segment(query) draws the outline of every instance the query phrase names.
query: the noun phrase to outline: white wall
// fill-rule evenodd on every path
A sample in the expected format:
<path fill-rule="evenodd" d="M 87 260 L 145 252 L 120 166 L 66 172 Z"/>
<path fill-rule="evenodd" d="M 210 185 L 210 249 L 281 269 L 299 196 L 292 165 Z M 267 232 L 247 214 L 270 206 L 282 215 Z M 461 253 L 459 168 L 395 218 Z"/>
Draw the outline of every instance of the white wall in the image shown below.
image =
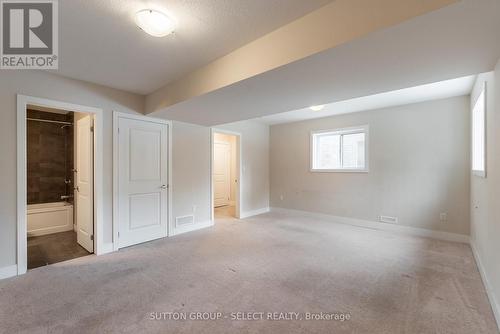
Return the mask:
<path fill-rule="evenodd" d="M 104 178 L 104 242 L 112 242 L 112 110 L 131 113 L 142 113 L 144 106 L 144 97 L 80 81 L 65 78 L 41 71 L 12 71 L 2 70 L 0 76 L 0 190 L 0 268 L 16 264 L 16 229 L 17 225 L 16 210 L 16 177 L 17 173 L 16 158 L 16 93 L 51 99 L 100 108 L 104 110 L 103 116 L 104 138 Z"/>
<path fill-rule="evenodd" d="M 473 246 L 489 293 L 490 301 L 493 307 L 497 321 L 500 327 L 500 204 L 500 77 L 500 60 L 493 72 L 483 74 L 478 77 L 471 96 L 471 110 L 480 93 L 483 83 L 487 82 L 487 97 L 486 114 L 487 130 L 487 148 L 486 178 L 471 175 L 471 242 Z"/>
<path fill-rule="evenodd" d="M 401 225 L 469 235 L 469 192 L 470 140 L 469 97 L 452 98 L 398 107 L 342 115 L 307 121 L 271 126 L 271 206 L 373 221 L 378 221 L 380 215 L 397 216 Z M 310 131 L 358 126 L 369 124 L 370 173 L 310 173 Z M 448 222 L 440 222 L 440 212 L 448 212 Z"/>
<path fill-rule="evenodd" d="M 242 149 L 241 156 L 241 169 L 242 177 L 241 181 L 242 193 L 241 204 L 241 215 L 244 216 L 253 212 L 269 208 L 269 187 L 270 183 L 269 166 L 269 126 L 255 121 L 243 121 L 216 126 L 217 129 L 223 129 L 239 133 L 241 134 L 241 145 Z"/>

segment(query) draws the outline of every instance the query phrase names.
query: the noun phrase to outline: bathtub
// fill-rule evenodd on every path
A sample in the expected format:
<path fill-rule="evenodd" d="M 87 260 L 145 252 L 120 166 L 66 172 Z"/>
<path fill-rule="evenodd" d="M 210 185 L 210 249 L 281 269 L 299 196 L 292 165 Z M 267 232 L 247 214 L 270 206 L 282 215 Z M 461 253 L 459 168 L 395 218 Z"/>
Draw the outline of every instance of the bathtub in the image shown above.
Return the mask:
<path fill-rule="evenodd" d="M 32 204 L 27 205 L 27 228 L 28 236 L 37 236 L 73 230 L 73 205 L 66 202 L 52 202 L 54 203 Z"/>

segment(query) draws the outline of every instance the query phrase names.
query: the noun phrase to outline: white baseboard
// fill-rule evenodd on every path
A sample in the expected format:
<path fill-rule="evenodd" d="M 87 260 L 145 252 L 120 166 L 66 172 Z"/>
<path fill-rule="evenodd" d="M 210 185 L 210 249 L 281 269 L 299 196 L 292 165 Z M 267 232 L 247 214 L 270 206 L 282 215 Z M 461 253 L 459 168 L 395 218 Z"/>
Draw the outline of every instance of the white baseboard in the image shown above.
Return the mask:
<path fill-rule="evenodd" d="M 18 272 L 18 268 L 16 264 L 14 265 L 12 265 L 0 268 L 0 279 L 5 279 L 10 277 L 17 276 Z"/>
<path fill-rule="evenodd" d="M 306 211 L 282 208 L 272 207 L 271 211 L 298 215 L 331 221 L 337 223 L 346 224 L 361 227 L 386 231 L 402 234 L 406 234 L 442 240 L 465 243 L 469 243 L 469 236 L 460 234 L 426 229 L 400 225 L 391 224 L 359 219 L 337 216 Z"/>
<path fill-rule="evenodd" d="M 193 231 L 201 229 L 210 227 L 214 225 L 214 223 L 211 219 L 210 221 L 200 222 L 202 223 L 191 224 L 180 227 L 174 228 L 172 233 L 171 236 L 173 236 Z"/>
<path fill-rule="evenodd" d="M 500 331 L 500 305 L 495 296 L 493 292 L 482 261 L 474 241 L 471 239 L 470 243 L 473 254 L 480 274 L 489 300 L 499 329 Z"/>
<path fill-rule="evenodd" d="M 244 212 L 243 211 L 240 215 L 240 219 L 242 219 L 258 215 L 266 213 L 270 211 L 270 209 L 269 207 L 265 207 L 265 208 Z"/>
<path fill-rule="evenodd" d="M 96 253 L 96 255 L 101 255 L 113 252 L 114 251 L 114 244 L 112 243 L 103 243 Z"/>

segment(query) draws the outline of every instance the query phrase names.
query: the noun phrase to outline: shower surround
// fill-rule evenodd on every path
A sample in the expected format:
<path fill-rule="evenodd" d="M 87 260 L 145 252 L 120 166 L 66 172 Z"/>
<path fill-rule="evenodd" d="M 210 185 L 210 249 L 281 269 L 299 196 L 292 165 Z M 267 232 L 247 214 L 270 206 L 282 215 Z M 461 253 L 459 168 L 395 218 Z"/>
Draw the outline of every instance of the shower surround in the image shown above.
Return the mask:
<path fill-rule="evenodd" d="M 27 120 L 27 179 L 28 191 L 27 196 L 28 204 L 33 204 L 57 202 L 61 201 L 61 196 L 73 195 L 73 126 L 63 126 L 63 124 Z M 27 118 L 60 121 L 73 123 L 73 113 L 61 114 L 31 110 L 27 109 Z M 72 198 L 65 200 L 72 203 Z"/>

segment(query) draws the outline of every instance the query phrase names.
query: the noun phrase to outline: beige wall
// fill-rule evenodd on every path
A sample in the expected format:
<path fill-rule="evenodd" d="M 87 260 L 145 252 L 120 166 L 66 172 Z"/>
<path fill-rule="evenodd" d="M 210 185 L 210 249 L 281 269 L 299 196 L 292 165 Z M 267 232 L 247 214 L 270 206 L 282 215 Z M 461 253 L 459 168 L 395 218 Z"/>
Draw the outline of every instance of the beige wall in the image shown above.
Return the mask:
<path fill-rule="evenodd" d="M 132 113 L 142 113 L 144 109 L 144 97 L 39 71 L 2 71 L 0 78 L 0 171 L 0 252 L 0 268 L 16 264 L 16 228 L 17 224 L 16 193 L 17 166 L 16 161 L 16 93 L 95 107 L 103 109 L 104 145 L 104 243 L 112 243 L 112 117 L 113 111 Z M 173 217 L 195 213 L 196 223 L 205 223 L 210 220 L 210 128 L 173 121 L 172 136 Z M 243 136 L 243 184 L 245 191 L 243 197 L 242 209 L 247 211 L 268 207 L 269 192 L 268 155 L 269 126 L 249 121 L 220 126 L 226 129 L 241 132 Z"/>
<path fill-rule="evenodd" d="M 0 164 L 0 222 L 0 268 L 11 265 L 16 264 L 16 228 L 17 224 L 16 219 L 16 179 L 17 175 L 16 154 L 16 129 L 17 123 L 16 94 L 21 94 L 51 99 L 100 108 L 104 110 L 103 116 L 104 138 L 104 176 L 104 243 L 112 242 L 112 110 L 137 114 L 143 112 L 144 98 L 138 95 L 131 94 L 100 86 L 64 78 L 43 71 L 10 71 L 2 70 L 0 74 Z"/>
<path fill-rule="evenodd" d="M 211 152 L 210 147 L 210 128 L 181 122 L 173 121 L 173 218 L 177 217 L 194 214 L 196 224 L 203 224 L 211 220 L 210 183 L 211 182 L 210 167 Z M 269 141 L 269 126 L 252 121 L 243 121 L 219 126 L 216 128 L 242 133 L 242 178 L 241 183 L 243 190 L 241 206 L 241 213 L 249 212 L 269 207 L 269 175 L 268 171 Z"/>
<path fill-rule="evenodd" d="M 401 225 L 465 234 L 469 234 L 469 168 L 470 162 L 469 125 L 469 97 L 453 98 L 373 111 L 369 111 L 281 125 L 271 126 L 271 206 L 308 211 L 372 221 L 378 221 L 380 215 L 397 216 Z M 312 130 L 343 128 L 369 124 L 370 173 L 313 173 L 309 171 L 310 164 L 309 135 Z M 440 222 L 440 212 L 448 212 L 448 222 Z"/>
<path fill-rule="evenodd" d="M 243 216 L 253 211 L 264 209 L 269 207 L 269 186 L 270 182 L 269 169 L 269 126 L 253 121 L 242 121 L 218 126 L 215 128 L 232 131 L 241 134 L 241 145 L 242 149 L 241 156 L 241 171 L 242 175 L 241 184 L 242 189 L 241 208 L 241 213 Z"/>
<path fill-rule="evenodd" d="M 210 147 L 210 128 L 181 122 L 173 121 L 173 218 L 193 214 L 193 206 L 196 206 L 195 219 L 196 224 L 202 224 L 210 221 L 211 217 L 210 182 L 211 182 L 210 167 L 211 152 Z M 216 128 L 241 133 L 242 144 L 242 177 L 241 184 L 243 189 L 241 207 L 241 213 L 245 213 L 269 207 L 269 126 L 251 121 L 243 121 L 219 126 Z"/>
<path fill-rule="evenodd" d="M 490 289 L 490 300 L 496 313 L 497 321 L 500 326 L 500 262 L 499 258 L 500 252 L 500 128 L 500 60 L 493 72 L 484 74 L 479 76 L 471 95 L 471 110 L 480 93 L 483 83 L 487 81 L 487 103 L 486 107 L 487 113 L 486 117 L 487 127 L 487 149 L 486 178 L 471 175 L 471 241 L 474 247 Z"/>
<path fill-rule="evenodd" d="M 172 205 L 174 223 L 176 217 L 184 216 L 193 214 L 195 218 L 195 223 L 202 224 L 211 220 L 210 197 L 210 161 L 211 157 L 210 148 L 210 128 L 175 121 L 173 122 L 172 145 L 172 170 L 173 183 L 172 187 L 173 197 Z"/>

